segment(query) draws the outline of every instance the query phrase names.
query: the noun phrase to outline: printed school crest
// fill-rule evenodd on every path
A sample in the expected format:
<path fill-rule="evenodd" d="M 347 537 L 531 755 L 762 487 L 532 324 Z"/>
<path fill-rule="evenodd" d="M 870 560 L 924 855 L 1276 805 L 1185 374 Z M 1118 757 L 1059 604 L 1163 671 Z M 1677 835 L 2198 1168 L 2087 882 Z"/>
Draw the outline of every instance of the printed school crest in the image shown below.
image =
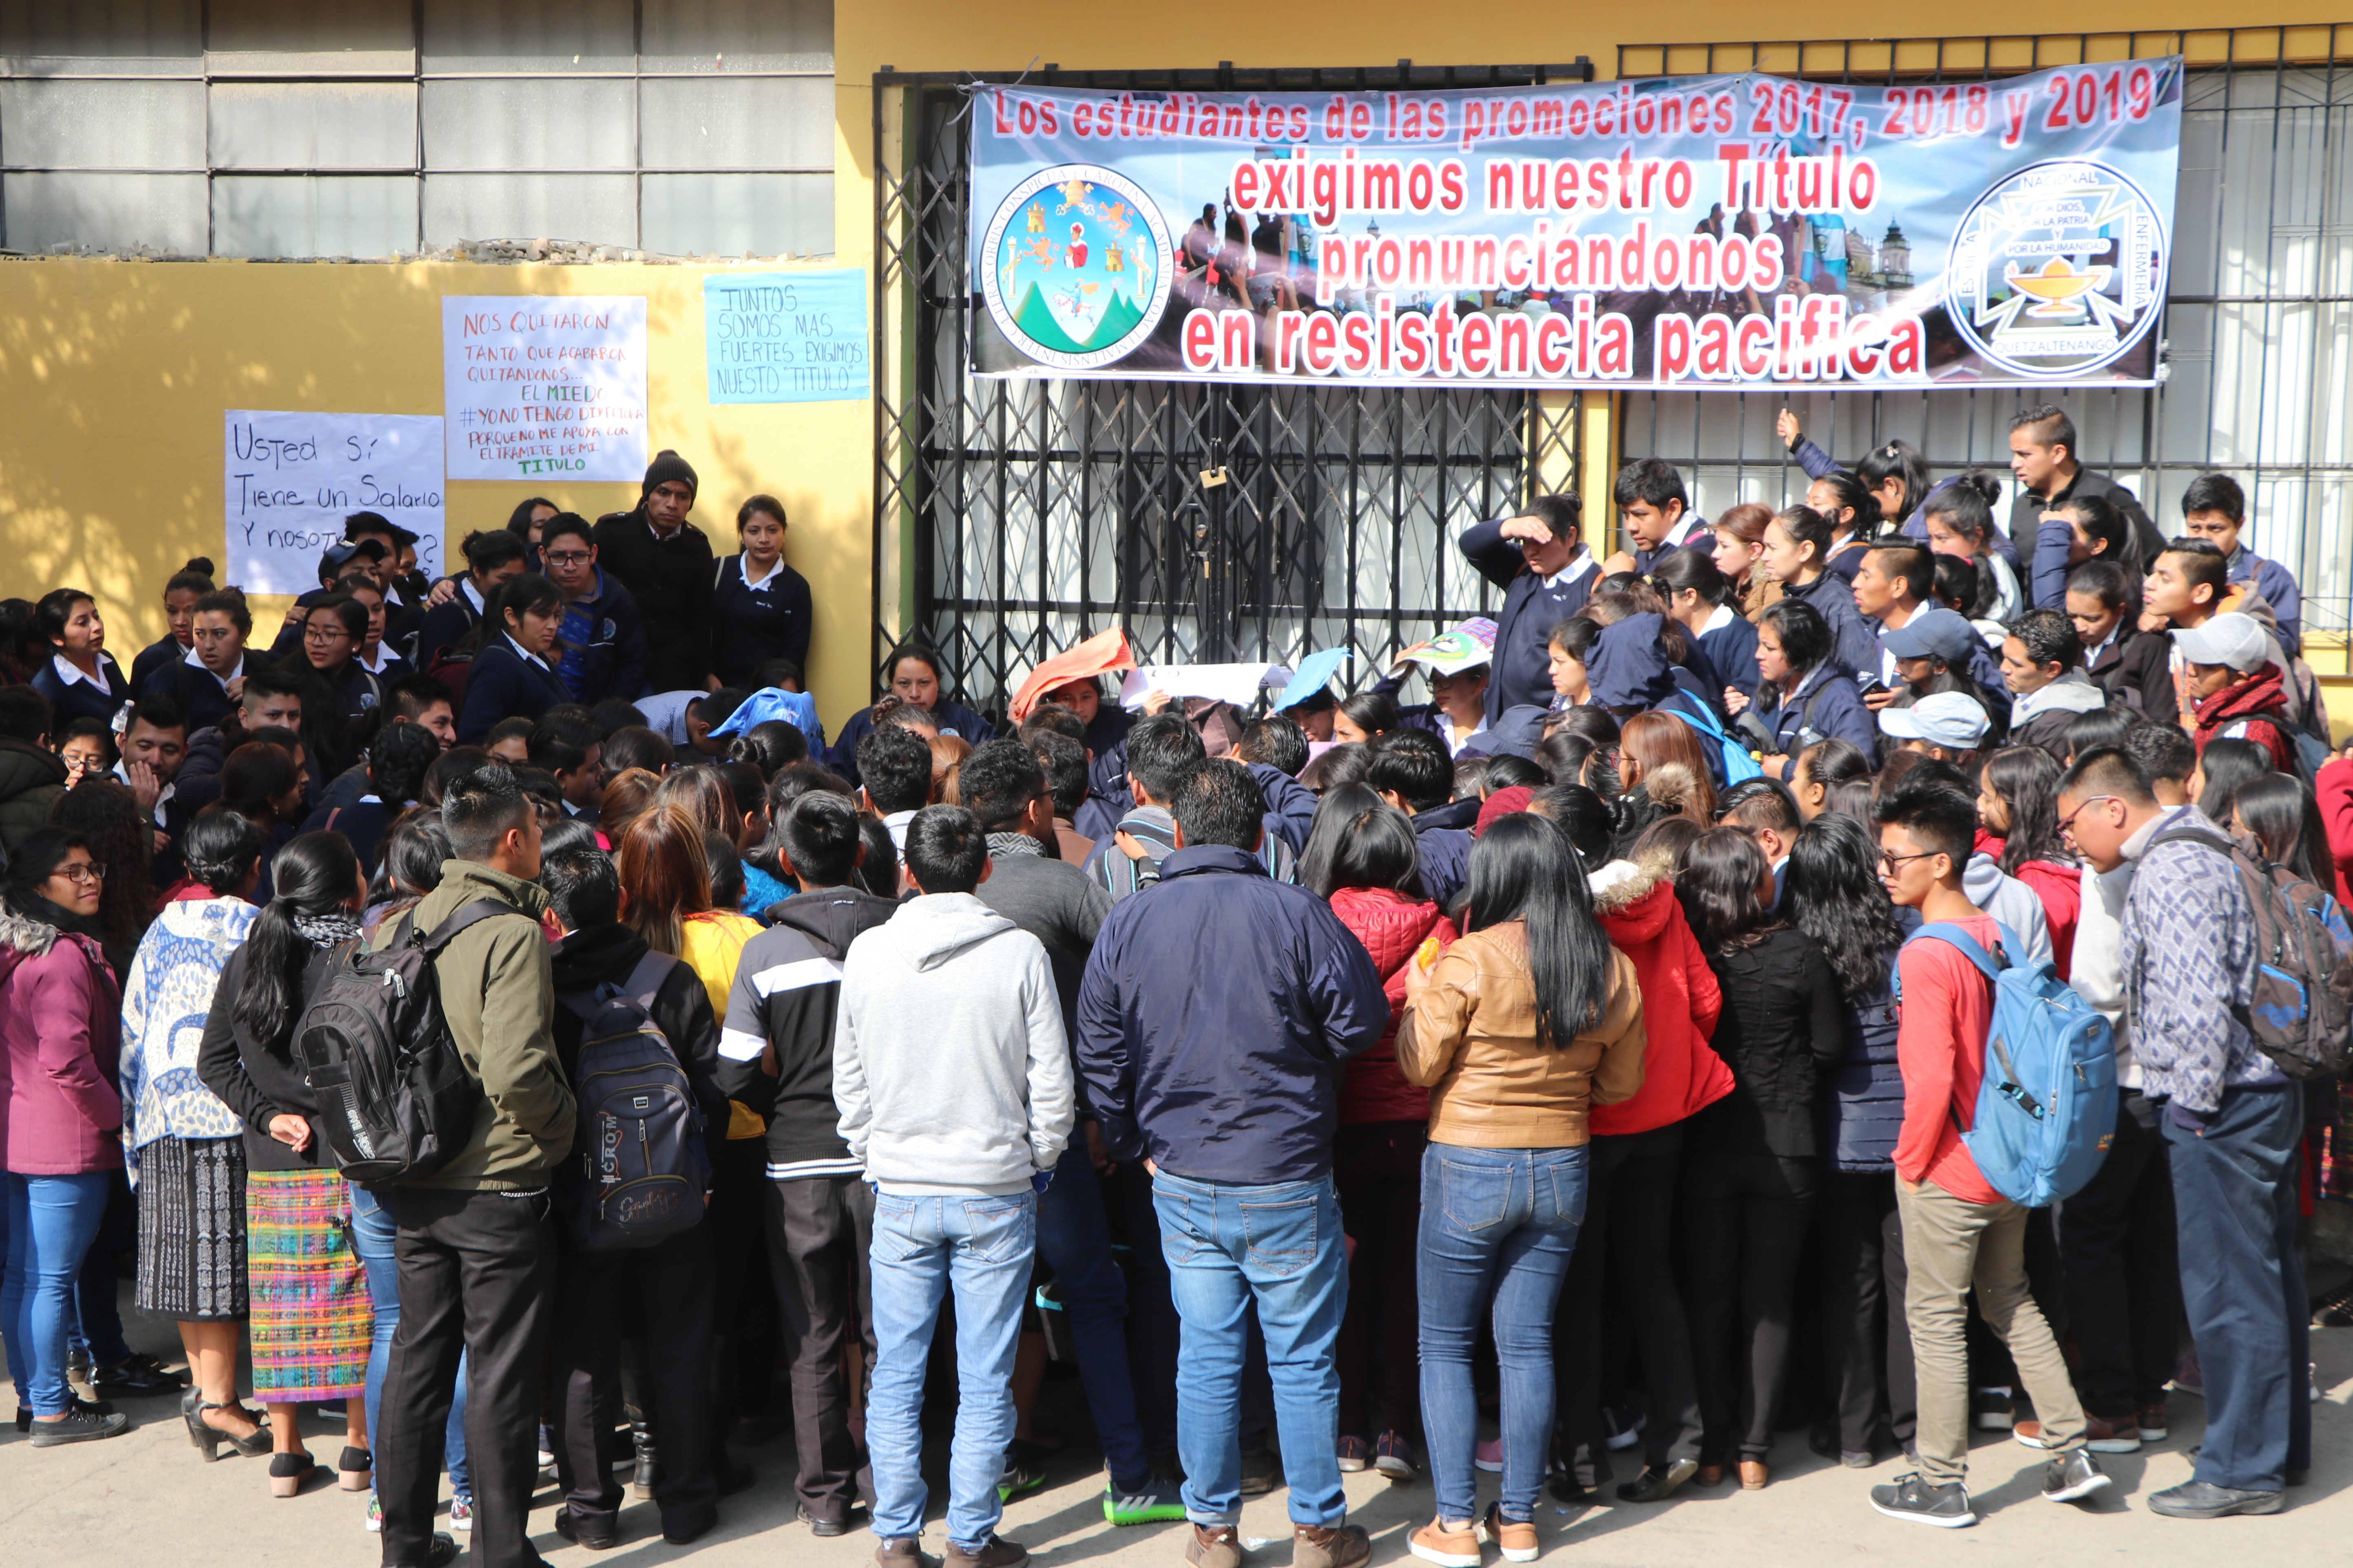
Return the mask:
<path fill-rule="evenodd" d="M 2023 375 L 2066 377 L 2092 371 L 2116 359 L 2151 331 L 2164 297 L 2167 226 L 2149 196 L 2124 174 L 2095 161 L 2059 160 L 2033 164 L 2003 179 L 1979 195 L 1955 232 L 1949 266 L 1951 319 L 1961 335 L 1990 362 Z"/>
<path fill-rule="evenodd" d="M 1110 170 L 1081 163 L 1040 169 L 1018 184 L 997 207 L 984 237 L 980 271 L 984 296 L 991 317 L 1016 349 L 1044 365 L 1068 371 L 1093 370 L 1119 359 L 1152 335 L 1165 310 L 1169 291 L 1170 239 L 1162 215 L 1136 184 Z"/>

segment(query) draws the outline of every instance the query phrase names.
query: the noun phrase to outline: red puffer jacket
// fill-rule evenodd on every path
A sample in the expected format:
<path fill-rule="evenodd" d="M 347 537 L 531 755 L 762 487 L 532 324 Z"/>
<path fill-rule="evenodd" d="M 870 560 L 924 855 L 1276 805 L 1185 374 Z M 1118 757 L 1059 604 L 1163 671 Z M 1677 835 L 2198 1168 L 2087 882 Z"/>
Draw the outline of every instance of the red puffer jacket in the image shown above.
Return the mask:
<path fill-rule="evenodd" d="M 1390 889 L 1348 889 L 1335 891 L 1330 902 L 1336 917 L 1365 945 L 1383 983 L 1389 1007 L 1388 1024 L 1377 1046 L 1348 1062 L 1341 1096 L 1339 1120 L 1344 1124 L 1402 1121 L 1427 1121 L 1430 1091 L 1407 1082 L 1396 1061 L 1396 1034 L 1405 1008 L 1405 969 L 1423 942 L 1434 935 L 1442 948 L 1454 942 L 1459 932 L 1433 901 L 1415 900 Z"/>
<path fill-rule="evenodd" d="M 1719 985 L 1692 932 L 1669 879 L 1671 865 L 1663 857 L 1646 857 L 1641 863 L 1611 862 L 1593 878 L 1595 914 L 1613 944 L 1633 963 L 1642 994 L 1644 1025 L 1648 1035 L 1641 1089 L 1627 1101 L 1591 1108 L 1588 1128 L 1594 1136 L 1638 1134 L 1679 1121 L 1733 1090 L 1732 1070 L 1709 1046 L 1723 1005 Z"/>

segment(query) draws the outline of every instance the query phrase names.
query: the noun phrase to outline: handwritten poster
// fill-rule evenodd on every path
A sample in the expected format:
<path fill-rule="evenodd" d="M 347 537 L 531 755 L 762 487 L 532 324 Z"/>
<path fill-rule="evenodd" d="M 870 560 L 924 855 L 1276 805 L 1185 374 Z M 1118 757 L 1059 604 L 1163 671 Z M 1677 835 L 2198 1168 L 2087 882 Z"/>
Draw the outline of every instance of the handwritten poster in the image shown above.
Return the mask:
<path fill-rule="evenodd" d="M 229 410 L 225 413 L 225 498 L 227 580 L 252 593 L 297 594 L 316 588 L 321 554 L 343 536 L 344 519 L 352 512 L 370 510 L 418 534 L 418 566 L 430 576 L 440 574 L 444 518 L 442 457 L 444 420 L 437 416 Z"/>
<path fill-rule="evenodd" d="M 712 274 L 704 279 L 709 398 L 711 404 L 785 403 L 864 399 L 870 389 L 869 309 L 862 268 L 831 270 Z"/>
<path fill-rule="evenodd" d="M 531 480 L 553 476 L 588 480 L 639 480 L 648 460 L 647 304 L 643 297 L 448 297 L 443 300 L 447 468 L 450 479 Z"/>

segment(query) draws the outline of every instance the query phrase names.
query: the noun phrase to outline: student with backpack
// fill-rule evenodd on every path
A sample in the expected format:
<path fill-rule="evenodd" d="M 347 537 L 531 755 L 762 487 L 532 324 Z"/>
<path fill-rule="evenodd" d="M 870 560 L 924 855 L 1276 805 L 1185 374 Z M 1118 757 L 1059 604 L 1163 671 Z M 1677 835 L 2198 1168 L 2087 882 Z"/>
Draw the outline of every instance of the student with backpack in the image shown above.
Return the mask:
<path fill-rule="evenodd" d="M 448 785 L 440 811 L 453 850 L 440 883 L 405 917 L 382 926 L 371 947 L 382 953 L 465 912 L 482 916 L 449 938 L 428 966 L 446 1037 L 482 1099 L 451 1155 L 436 1168 L 392 1185 L 403 1316 L 387 1367 L 376 1464 L 385 1568 L 442 1568 L 456 1556 L 455 1540 L 432 1529 L 445 1427 L 461 1352 L 468 1357 L 468 1447 L 478 1500 L 470 1554 L 480 1568 L 536 1568 L 526 1518 L 535 1474 L 541 1366 L 552 1314 L 555 1257 L 550 1180 L 574 1141 L 577 1108 L 554 1046 L 552 962 L 541 923 L 549 901 L 535 881 L 541 864 L 539 818 L 510 768 L 491 762 Z"/>
<path fill-rule="evenodd" d="M 638 1397 L 662 1446 L 653 1489 L 667 1542 L 691 1542 L 715 1523 L 716 1484 L 710 1458 L 709 1378 L 712 1317 L 712 1239 L 702 1202 L 726 1126 L 726 1101 L 715 1080 L 718 1030 L 702 982 L 681 962 L 654 951 L 618 918 L 628 896 L 610 856 L 589 847 L 549 857 L 538 876 L 561 936 L 552 951 L 555 1045 L 580 1110 L 575 1151 L 557 1185 L 557 1311 L 551 1334 L 552 1413 L 558 1483 L 565 1497 L 555 1527 L 565 1538 L 597 1550 L 617 1542 L 623 1492 L 605 1453 L 621 1410 L 620 1345 L 625 1310 L 634 1300 L 642 1314 L 645 1378 Z"/>
<path fill-rule="evenodd" d="M 1972 957 L 1934 928 L 1954 928 L 1988 955 L 2011 944 L 1995 921 L 1972 903 L 1962 887 L 1978 822 L 1975 805 L 1966 792 L 1935 777 L 1899 784 L 1877 804 L 1882 880 L 1894 904 L 1917 910 L 1927 927 L 1906 941 L 1897 956 L 1898 1057 L 1905 1089 L 1904 1114 L 1894 1154 L 1908 1279 L 1905 1316 L 1914 1346 L 1918 1399 L 1917 1471 L 1871 1489 L 1871 1505 L 1884 1515 L 1950 1529 L 1976 1523 L 1965 1482 L 1971 1403 L 1965 1327 L 1972 1286 L 1982 1319 L 2009 1349 L 2042 1420 L 2042 1446 L 2052 1453 L 2042 1486 L 2048 1500 L 2075 1501 L 2111 1483 L 2084 1447 L 2084 1422 L 2066 1365 L 2028 1284 L 2023 1255 L 2028 1211 L 1994 1188 L 1963 1142 L 1962 1129 L 1978 1127 L 1996 994 Z"/>
<path fill-rule="evenodd" d="M 2309 1307 L 2297 1237 L 2303 1100 L 2287 1070 L 2294 1054 L 2274 1054 L 2250 1026 L 2267 955 L 2295 968 L 2265 923 L 2280 931 L 2280 911 L 2259 910 L 2250 888 L 2272 891 L 2270 879 L 2238 867 L 2231 841 L 2193 807 L 2162 808 L 2137 763 L 2121 748 L 2100 748 L 2079 758 L 2059 784 L 2061 820 L 2088 863 L 2102 873 L 2133 862 L 2117 950 L 2144 1095 L 2161 1105 L 2174 1191 L 2185 1317 L 2201 1361 L 2208 1426 L 2192 1480 L 2149 1497 L 2150 1509 L 2169 1517 L 2200 1519 L 2279 1511 L 2287 1482 L 2310 1464 L 2311 1422 L 2306 1386 Z"/>
<path fill-rule="evenodd" d="M 2253 617 L 2232 611 L 2214 616 L 2194 628 L 2173 630 L 2171 638 L 2183 668 L 2182 689 L 2194 715 L 2189 725 L 2193 741 L 2201 754 L 2211 741 L 2219 737 L 2248 740 L 2266 749 L 2275 771 L 2294 773 L 2300 768 L 2296 731 L 2287 718 L 2283 669 L 2271 660 L 2264 630 Z"/>

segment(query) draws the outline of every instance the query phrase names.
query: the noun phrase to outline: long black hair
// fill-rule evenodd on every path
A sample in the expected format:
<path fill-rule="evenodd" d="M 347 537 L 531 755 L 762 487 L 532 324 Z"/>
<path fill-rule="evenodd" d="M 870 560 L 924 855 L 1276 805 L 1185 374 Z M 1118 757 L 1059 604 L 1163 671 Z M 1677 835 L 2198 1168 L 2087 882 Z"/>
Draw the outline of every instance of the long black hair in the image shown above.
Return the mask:
<path fill-rule="evenodd" d="M 1812 482 L 1826 485 L 1835 492 L 1839 508 L 1852 512 L 1852 519 L 1844 525 L 1849 531 L 1849 542 L 1872 540 L 1876 536 L 1882 519 L 1878 499 L 1856 475 L 1844 470 L 1833 470 L 1816 477 Z M 1841 525 L 1837 518 L 1830 518 L 1834 534 Z"/>
<path fill-rule="evenodd" d="M 2217 738 L 2210 741 L 2199 756 L 2198 770 L 2202 775 L 2202 784 L 2195 803 L 2201 813 L 2215 825 L 2227 826 L 2232 802 L 2241 788 L 2274 772 L 2269 751 L 2254 742 L 2234 738 Z"/>
<path fill-rule="evenodd" d="M 2003 873 L 2015 877 L 2021 867 L 2033 860 L 2074 865 L 2075 858 L 2066 847 L 2058 826 L 2057 796 L 2061 770 L 2056 761 L 2038 746 L 2023 745 L 1998 750 L 1986 762 L 1980 779 L 2002 803 L 2010 821 L 1999 865 Z"/>
<path fill-rule="evenodd" d="M 1397 728 L 1399 721 L 1399 709 L 1394 699 L 1384 693 L 1368 691 L 1342 699 L 1337 705 L 1338 710 L 1348 718 L 1368 739 Z"/>
<path fill-rule="evenodd" d="M 2284 866 L 2322 890 L 2334 890 L 2334 873 L 2324 825 L 2314 793 L 2292 775 L 2273 773 L 2239 786 L 2231 803 L 2246 832 L 2256 840 L 2265 859 Z"/>
<path fill-rule="evenodd" d="M 1854 471 L 1865 484 L 1875 487 L 1894 477 L 1904 484 L 1905 499 L 1897 510 L 1885 516 L 1885 521 L 1900 526 L 1917 509 L 1930 487 L 1930 472 L 1925 455 L 1910 442 L 1896 438 L 1873 449 L 1857 461 Z"/>
<path fill-rule="evenodd" d="M 1850 816 L 1828 811 L 1798 832 L 1791 848 L 1785 889 L 1791 923 L 1824 951 L 1844 998 L 1852 1004 L 1889 990 L 1891 961 L 1905 934 L 1878 874 L 1879 848 L 1869 829 Z"/>
<path fill-rule="evenodd" d="M 1537 1044 L 1562 1048 L 1602 1016 L 1608 1004 L 1613 950 L 1593 915 L 1589 886 L 1573 845 L 1556 823 L 1530 814 L 1514 814 L 1497 819 L 1474 844 L 1470 863 L 1465 930 L 1475 931 L 1515 920 L 1525 922 L 1527 953 L 1535 998 Z"/>
<path fill-rule="evenodd" d="M 545 576 L 526 573 L 509 579 L 488 596 L 481 618 L 459 643 L 455 650 L 475 657 L 510 634 L 505 616 L 512 610 L 519 617 L 525 613 L 546 615 L 561 608 L 564 602 L 562 591 Z"/>
<path fill-rule="evenodd" d="M 216 803 L 196 816 L 185 831 L 181 845 L 185 867 L 190 878 L 221 897 L 241 896 L 266 844 L 260 830 L 244 815 Z"/>
<path fill-rule="evenodd" d="M 1716 957 L 1752 946 L 1767 932 L 1783 927 L 1759 892 L 1768 869 L 1764 853 L 1746 831 L 1733 826 L 1712 828 L 1693 844 L 1676 882 L 1679 900 L 1704 951 Z"/>
<path fill-rule="evenodd" d="M 266 1048 L 283 1054 L 300 1012 L 301 973 L 319 950 L 295 927 L 296 916 L 325 916 L 346 911 L 359 885 L 360 865 L 349 840 L 338 832 L 316 831 L 298 836 L 277 853 L 272 861 L 273 897 L 252 925 L 247 942 L 242 982 L 233 1005 L 232 1021 Z"/>
<path fill-rule="evenodd" d="M 1567 781 L 1536 791 L 1528 809 L 1555 822 L 1564 831 L 1588 873 L 1609 861 L 1609 847 L 1620 828 L 1618 816 L 1599 794 L 1585 785 Z"/>
<path fill-rule="evenodd" d="M 1410 820 L 1365 784 L 1353 783 L 1332 787 L 1319 801 L 1298 873 L 1298 884 L 1327 900 L 1337 890 L 1353 888 L 1391 889 L 1418 900 L 1425 896 L 1418 872 L 1418 850 Z"/>

